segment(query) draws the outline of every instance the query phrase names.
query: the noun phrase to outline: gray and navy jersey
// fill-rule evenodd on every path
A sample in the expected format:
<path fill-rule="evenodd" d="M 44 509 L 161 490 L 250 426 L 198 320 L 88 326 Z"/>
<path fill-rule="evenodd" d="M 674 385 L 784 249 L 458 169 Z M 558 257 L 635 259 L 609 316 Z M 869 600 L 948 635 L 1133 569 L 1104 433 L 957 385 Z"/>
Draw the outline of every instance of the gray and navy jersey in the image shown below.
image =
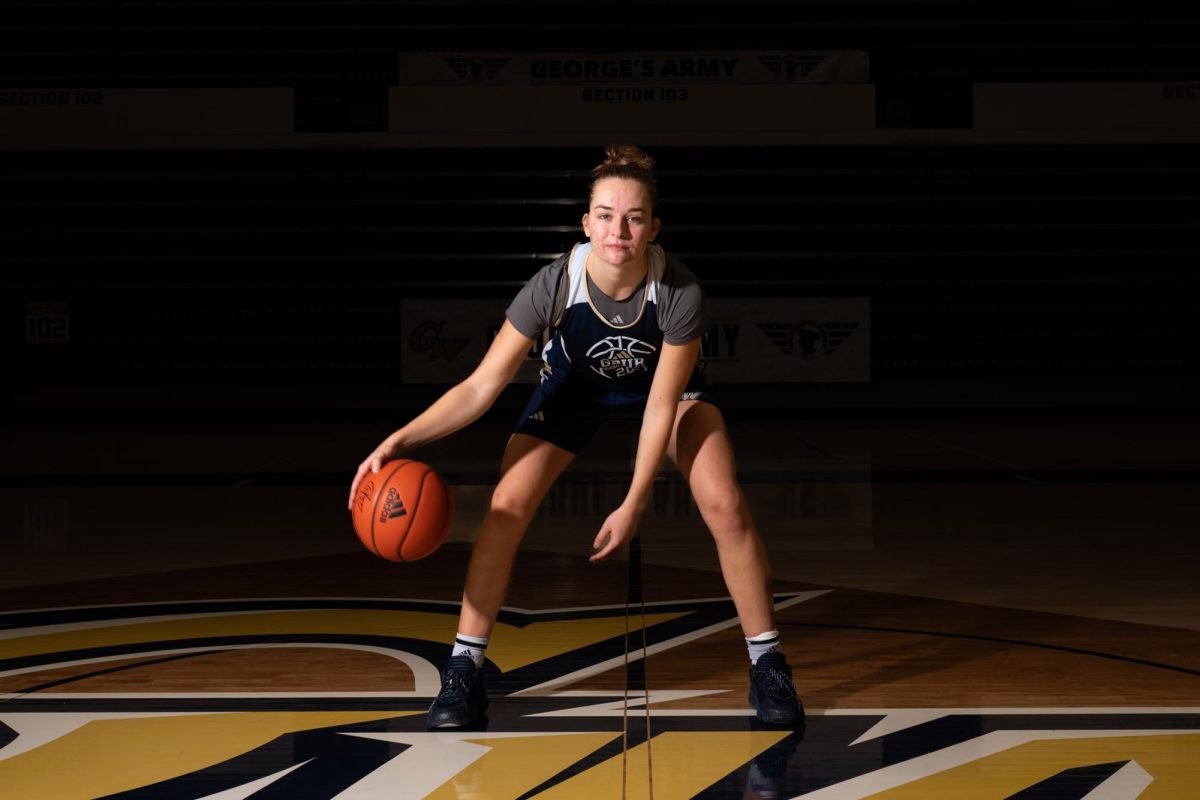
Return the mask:
<path fill-rule="evenodd" d="M 602 391 L 648 393 L 663 342 L 682 345 L 703 335 L 708 327 L 703 294 L 693 274 L 679 260 L 668 258 L 661 247 L 653 244 L 647 249 L 648 270 L 645 283 L 627 299 L 618 302 L 604 294 L 591 281 L 585 269 L 590 243 L 583 243 L 538 272 L 517 295 L 505 314 L 519 332 L 537 340 L 548 330 L 549 336 L 543 351 L 542 383 L 558 383 L 570 375 Z"/>

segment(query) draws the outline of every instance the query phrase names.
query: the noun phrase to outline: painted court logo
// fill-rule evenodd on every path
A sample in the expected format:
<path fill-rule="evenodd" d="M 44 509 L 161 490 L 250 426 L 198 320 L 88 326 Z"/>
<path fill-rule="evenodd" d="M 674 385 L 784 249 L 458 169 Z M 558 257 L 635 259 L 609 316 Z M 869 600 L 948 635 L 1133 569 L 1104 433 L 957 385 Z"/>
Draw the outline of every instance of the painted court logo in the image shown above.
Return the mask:
<path fill-rule="evenodd" d="M 629 694 L 629 739 L 623 743 L 624 692 L 599 679 L 641 658 L 640 648 L 629 649 L 623 605 L 537 610 L 502 608 L 485 667 L 493 701 L 486 724 L 471 730 L 426 731 L 423 713 L 440 686 L 437 667 L 448 655 L 458 603 L 364 598 L 265 598 L 54 609 L 0 613 L 0 796 L 7 798 L 288 798 L 362 800 L 382 797 L 570 800 L 621 797 L 624 779 L 631 797 L 645 797 L 649 776 L 659 797 L 699 800 L 737 798 L 827 800 L 956 798 L 1193 799 L 1200 776 L 1200 708 L 811 708 L 806 727 L 795 731 L 757 726 L 723 688 L 638 688 Z M 728 597 L 647 603 L 643 630 L 654 664 L 691 663 L 685 651 L 713 637 L 739 635 L 736 610 Z M 784 618 L 801 603 L 838 603 L 839 593 L 819 590 L 776 595 L 775 607 Z M 260 670 L 283 661 L 289 665 L 263 688 Z M 392 663 L 394 678 L 381 686 L 351 664 L 382 675 Z M 328 665 L 304 681 L 292 677 L 307 662 Z"/>
<path fill-rule="evenodd" d="M 593 345 L 587 352 L 586 356 L 590 361 L 589 365 L 594 372 L 610 379 L 618 378 L 633 374 L 648 372 L 647 357 L 655 353 L 656 348 L 647 343 L 629 336 L 614 335 L 607 337 Z"/>

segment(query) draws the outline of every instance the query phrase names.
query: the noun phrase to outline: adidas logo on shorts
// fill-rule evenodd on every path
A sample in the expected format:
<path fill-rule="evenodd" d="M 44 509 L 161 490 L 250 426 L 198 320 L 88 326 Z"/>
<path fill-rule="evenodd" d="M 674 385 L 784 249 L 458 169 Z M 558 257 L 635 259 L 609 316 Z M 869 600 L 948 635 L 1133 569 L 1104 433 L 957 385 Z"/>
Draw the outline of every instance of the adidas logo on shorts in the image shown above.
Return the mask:
<path fill-rule="evenodd" d="M 528 419 L 546 422 L 542 411 L 538 411 L 528 417 Z"/>

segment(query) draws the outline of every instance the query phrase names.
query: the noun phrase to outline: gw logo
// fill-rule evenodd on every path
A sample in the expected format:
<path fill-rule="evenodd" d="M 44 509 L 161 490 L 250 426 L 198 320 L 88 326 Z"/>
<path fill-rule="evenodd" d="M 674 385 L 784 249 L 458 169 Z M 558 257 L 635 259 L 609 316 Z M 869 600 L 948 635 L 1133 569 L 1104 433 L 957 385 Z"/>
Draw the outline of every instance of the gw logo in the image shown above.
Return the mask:
<path fill-rule="evenodd" d="M 470 341 L 469 339 L 442 339 L 439 334 L 446 323 L 440 322 L 426 321 L 416 326 L 409 337 L 409 344 L 411 349 L 416 352 L 429 352 L 431 362 L 441 359 L 452 361 L 458 356 Z"/>
<path fill-rule="evenodd" d="M 587 351 L 586 356 L 594 362 L 590 366 L 593 371 L 609 379 L 617 378 L 641 372 L 647 372 L 646 357 L 657 351 L 652 345 L 630 337 L 620 335 L 607 337 L 594 345 Z"/>

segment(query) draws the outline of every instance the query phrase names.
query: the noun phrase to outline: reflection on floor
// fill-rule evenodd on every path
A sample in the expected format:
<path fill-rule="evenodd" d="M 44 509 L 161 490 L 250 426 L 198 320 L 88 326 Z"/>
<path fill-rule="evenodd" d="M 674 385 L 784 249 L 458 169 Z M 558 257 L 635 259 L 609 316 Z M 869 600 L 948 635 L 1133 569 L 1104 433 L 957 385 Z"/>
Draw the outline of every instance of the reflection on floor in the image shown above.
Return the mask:
<path fill-rule="evenodd" d="M 472 525 L 485 501 L 496 432 L 484 430 L 421 454 L 451 478 L 460 512 L 451 543 L 426 561 L 396 566 L 364 553 L 346 524 L 342 471 L 373 432 L 346 427 L 298 444 L 281 429 L 175 431 L 194 450 L 186 468 L 165 469 L 152 457 L 163 435 L 65 428 L 10 431 L 6 488 L 0 489 L 0 798 L 546 798 L 647 797 L 670 798 L 1193 798 L 1200 781 L 1200 597 L 1192 533 L 1200 519 L 1195 425 L 1151 423 L 948 423 L 734 424 L 741 475 L 773 559 L 779 629 L 809 714 L 798 731 L 761 727 L 746 706 L 746 651 L 710 545 L 681 485 L 667 472 L 641 533 L 645 609 L 633 605 L 626 636 L 627 561 L 591 565 L 585 558 L 595 525 L 621 493 L 629 452 L 612 436 L 568 474 L 531 529 L 489 655 L 490 718 L 475 731 L 427 732 L 422 719 L 452 639 Z M 81 456 L 64 467 L 46 454 L 67 441 Z"/>
<path fill-rule="evenodd" d="M 656 566 L 646 584 L 647 606 L 632 608 L 631 627 L 647 633 L 644 687 L 631 679 L 624 659 L 640 660 L 641 647 L 627 645 L 624 564 L 593 565 L 567 556 L 527 552 L 489 651 L 490 718 L 478 730 L 428 733 L 422 720 L 455 627 L 454 585 L 468 549 L 453 543 L 427 561 L 398 567 L 361 554 L 199 570 L 3 592 L 4 613 L 0 669 L 0 783 L 12 797 L 315 797 L 582 798 L 619 796 L 623 779 L 629 797 L 648 796 L 651 776 L 657 798 L 1083 796 L 1100 786 L 1153 785 L 1156 797 L 1186 797 L 1200 779 L 1200 635 L 1185 631 L 786 583 L 776 598 L 784 644 L 809 710 L 807 724 L 794 732 L 758 725 L 746 705 L 746 659 L 734 611 L 714 573 Z M 102 595 L 111 602 L 51 608 L 57 598 Z"/>

